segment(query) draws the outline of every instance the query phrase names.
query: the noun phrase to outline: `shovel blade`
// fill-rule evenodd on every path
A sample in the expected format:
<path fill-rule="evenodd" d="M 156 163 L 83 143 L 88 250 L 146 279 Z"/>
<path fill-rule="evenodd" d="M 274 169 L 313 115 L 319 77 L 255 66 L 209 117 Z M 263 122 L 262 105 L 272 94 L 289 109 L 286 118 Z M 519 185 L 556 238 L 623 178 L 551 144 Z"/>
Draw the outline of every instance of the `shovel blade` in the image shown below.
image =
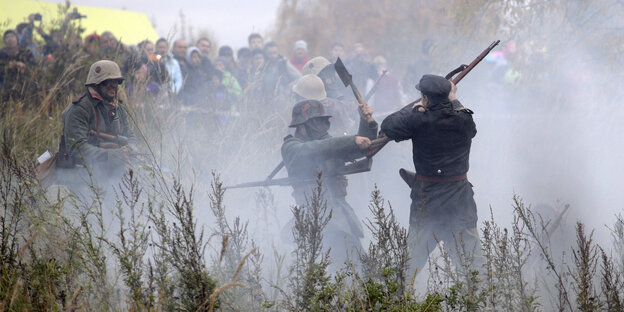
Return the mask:
<path fill-rule="evenodd" d="M 345 86 L 345 87 L 350 85 L 352 81 L 352 75 L 349 73 L 341 59 L 338 57 L 334 65 L 336 71 L 341 80 Z"/>

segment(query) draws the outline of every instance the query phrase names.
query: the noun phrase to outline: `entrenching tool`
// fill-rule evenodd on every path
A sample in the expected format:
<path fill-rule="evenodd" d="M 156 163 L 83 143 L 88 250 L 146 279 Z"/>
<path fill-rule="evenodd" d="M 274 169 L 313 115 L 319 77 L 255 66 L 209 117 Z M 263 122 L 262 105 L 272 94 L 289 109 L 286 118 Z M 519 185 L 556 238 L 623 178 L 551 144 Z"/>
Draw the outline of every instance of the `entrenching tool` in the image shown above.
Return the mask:
<path fill-rule="evenodd" d="M 276 173 L 284 166 L 282 161 L 265 180 L 244 183 L 225 187 L 226 190 L 231 189 L 255 187 L 282 186 L 290 186 L 296 183 L 309 183 L 314 182 L 317 178 L 306 179 L 288 178 L 290 177 L 273 179 Z M 347 175 L 370 171 L 372 166 L 373 158 L 367 157 L 350 163 L 337 170 L 336 175 Z"/>
<path fill-rule="evenodd" d="M 363 104 L 364 102 L 357 88 L 353 82 L 352 76 L 348 71 L 339 56 L 334 65 L 336 71 L 341 80 L 345 86 L 345 87 L 350 86 L 356 99 L 359 104 Z M 371 115 L 366 115 L 366 121 L 368 128 L 372 129 L 377 127 L 377 122 L 373 119 Z"/>

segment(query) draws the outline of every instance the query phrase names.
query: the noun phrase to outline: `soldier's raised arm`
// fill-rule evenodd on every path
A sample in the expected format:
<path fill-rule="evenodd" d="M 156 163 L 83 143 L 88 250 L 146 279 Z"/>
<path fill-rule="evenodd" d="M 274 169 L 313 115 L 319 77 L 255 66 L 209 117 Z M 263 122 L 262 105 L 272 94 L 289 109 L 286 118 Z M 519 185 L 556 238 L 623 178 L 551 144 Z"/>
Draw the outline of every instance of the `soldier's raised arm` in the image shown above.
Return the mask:
<path fill-rule="evenodd" d="M 302 141 L 290 136 L 286 138 L 281 150 L 283 159 L 298 158 L 307 158 L 323 156 L 325 157 L 348 158 L 354 158 L 363 156 L 363 150 L 367 148 L 366 144 L 370 145 L 370 139 L 359 136 L 346 136 L 326 138 L 322 140 L 306 141 Z"/>
<path fill-rule="evenodd" d="M 420 114 L 419 107 L 413 107 L 412 105 L 408 105 L 400 110 L 388 116 L 382 121 L 381 130 L 387 137 L 398 142 L 404 140 L 411 139 L 416 131 L 417 131 L 420 124 Z"/>

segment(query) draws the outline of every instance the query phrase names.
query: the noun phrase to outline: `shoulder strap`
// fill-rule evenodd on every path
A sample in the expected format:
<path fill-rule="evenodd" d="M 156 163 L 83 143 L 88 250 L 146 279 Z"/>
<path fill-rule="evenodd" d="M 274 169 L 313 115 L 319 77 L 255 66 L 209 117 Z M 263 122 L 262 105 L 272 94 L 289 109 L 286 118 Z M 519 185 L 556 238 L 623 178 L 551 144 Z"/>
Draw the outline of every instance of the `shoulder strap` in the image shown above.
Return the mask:
<path fill-rule="evenodd" d="M 87 93 L 85 91 L 83 94 L 78 97 L 76 97 L 73 99 L 72 99 L 71 103 L 73 104 L 77 104 L 81 99 L 85 97 Z"/>
<path fill-rule="evenodd" d="M 469 114 L 473 114 L 474 112 L 470 109 L 463 107 L 459 108 L 457 108 L 456 111 L 459 111 L 464 112 Z"/>
<path fill-rule="evenodd" d="M 96 131 L 99 139 L 100 135 L 99 126 L 100 122 L 99 115 L 95 107 L 97 105 L 90 105 L 92 108 L 94 115 L 95 113 L 96 123 Z"/>

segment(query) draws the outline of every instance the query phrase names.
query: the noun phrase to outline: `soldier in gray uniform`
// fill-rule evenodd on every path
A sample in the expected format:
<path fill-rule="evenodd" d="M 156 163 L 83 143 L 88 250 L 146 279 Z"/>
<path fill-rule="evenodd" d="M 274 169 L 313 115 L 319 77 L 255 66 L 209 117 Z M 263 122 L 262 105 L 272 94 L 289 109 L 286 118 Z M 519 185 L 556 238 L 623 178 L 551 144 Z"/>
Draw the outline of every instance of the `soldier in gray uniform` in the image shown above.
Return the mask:
<path fill-rule="evenodd" d="M 355 252 L 362 249 L 360 240 L 363 236 L 362 227 L 358 217 L 345 199 L 348 180 L 345 176 L 338 173 L 339 169 L 344 166 L 347 161 L 362 157 L 377 133 L 377 127 L 370 129 L 365 121 L 365 116 L 372 113 L 372 109 L 366 104 L 359 105 L 358 110 L 361 117 L 359 130 L 357 135 L 333 137 L 328 136 L 331 115 L 327 115 L 321 102 L 314 100 L 305 100 L 296 104 L 293 109 L 291 127 L 295 128 L 295 134 L 285 137 L 281 150 L 284 163 L 290 178 L 301 183 L 293 183 L 293 196 L 298 206 L 306 204 L 306 196 L 310 198 L 316 185 L 316 179 L 318 172 L 322 174 L 325 199 L 329 208 L 332 212 L 332 217 L 324 231 L 324 239 L 323 244 L 325 248 L 331 248 L 330 255 L 333 261 L 333 266 L 329 268 L 334 271 L 342 265 L 346 259 L 348 252 Z"/>
<path fill-rule="evenodd" d="M 86 92 L 78 98 L 72 101 L 62 113 L 63 123 L 63 135 L 61 140 L 60 157 L 65 159 L 56 166 L 70 170 L 60 170 L 60 174 L 65 174 L 67 182 L 84 183 L 85 176 L 83 168 L 88 168 L 96 183 L 105 182 L 113 178 L 119 178 L 124 172 L 129 162 L 129 152 L 133 150 L 136 142 L 135 136 L 128 123 L 128 116 L 123 104 L 118 99 L 118 87 L 124 80 L 118 65 L 114 61 L 102 60 L 91 65 L 86 82 Z M 80 178 L 76 179 L 76 173 Z M 68 175 L 73 177 L 67 179 Z"/>

